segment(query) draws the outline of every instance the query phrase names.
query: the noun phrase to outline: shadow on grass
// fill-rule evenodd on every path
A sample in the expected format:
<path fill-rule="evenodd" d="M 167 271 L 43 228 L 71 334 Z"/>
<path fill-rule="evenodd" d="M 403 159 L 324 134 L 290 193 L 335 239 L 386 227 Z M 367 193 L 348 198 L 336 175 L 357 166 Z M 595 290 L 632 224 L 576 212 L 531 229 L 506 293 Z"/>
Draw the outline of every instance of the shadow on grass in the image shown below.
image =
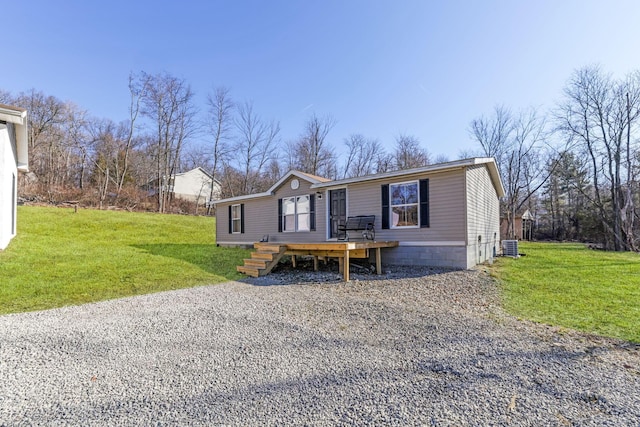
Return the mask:
<path fill-rule="evenodd" d="M 214 244 L 142 244 L 132 246 L 153 255 L 171 258 L 187 262 L 209 273 L 232 280 L 236 280 L 239 276 L 236 270 L 236 266 L 243 264 L 243 259 L 248 257 L 248 251 L 244 249 L 219 247 Z"/>

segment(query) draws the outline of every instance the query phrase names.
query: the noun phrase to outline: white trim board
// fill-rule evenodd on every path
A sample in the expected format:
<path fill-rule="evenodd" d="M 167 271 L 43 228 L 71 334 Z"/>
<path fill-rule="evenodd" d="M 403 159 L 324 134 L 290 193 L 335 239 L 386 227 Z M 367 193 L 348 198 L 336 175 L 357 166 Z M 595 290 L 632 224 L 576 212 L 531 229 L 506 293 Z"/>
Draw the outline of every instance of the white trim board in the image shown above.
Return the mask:
<path fill-rule="evenodd" d="M 398 246 L 411 247 L 440 247 L 445 246 L 450 247 L 457 246 L 462 247 L 466 247 L 465 241 L 400 241 Z"/>

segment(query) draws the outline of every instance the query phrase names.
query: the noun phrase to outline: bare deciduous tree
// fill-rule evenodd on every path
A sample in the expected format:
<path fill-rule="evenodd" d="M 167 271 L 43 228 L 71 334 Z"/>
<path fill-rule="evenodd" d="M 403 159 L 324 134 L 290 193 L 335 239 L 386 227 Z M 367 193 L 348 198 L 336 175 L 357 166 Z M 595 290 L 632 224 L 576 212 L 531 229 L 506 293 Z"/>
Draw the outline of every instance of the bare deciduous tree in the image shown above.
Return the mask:
<path fill-rule="evenodd" d="M 393 154 L 395 163 L 395 170 L 402 170 L 426 166 L 430 164 L 430 156 L 427 150 L 420 145 L 420 141 L 415 136 L 409 135 L 401 134 L 396 138 L 395 149 Z"/>
<path fill-rule="evenodd" d="M 376 158 L 375 162 L 376 164 L 376 173 L 382 173 L 389 172 L 394 170 L 394 158 L 393 154 L 382 151 L 375 156 Z"/>
<path fill-rule="evenodd" d="M 234 189 L 229 187 L 233 195 L 250 194 L 254 192 L 264 190 L 265 186 L 261 178 L 265 168 L 275 155 L 273 151 L 280 130 L 279 123 L 275 121 L 264 122 L 254 110 L 252 102 L 245 102 L 237 107 L 237 115 L 235 121 L 237 136 L 235 148 L 236 155 L 235 162 L 243 175 L 240 186 Z"/>
<path fill-rule="evenodd" d="M 547 170 L 551 171 L 549 179 L 545 184 L 541 202 L 547 214 L 547 218 L 542 219 L 548 230 L 543 230 L 547 237 L 559 240 L 578 239 L 588 236 L 592 238 L 599 234 L 587 225 L 593 216 L 589 211 L 587 195 L 592 191 L 588 181 L 588 159 L 583 156 L 579 156 L 569 151 L 563 151 L 549 161 L 547 165 Z"/>
<path fill-rule="evenodd" d="M 90 131 L 92 136 L 91 153 L 93 164 L 91 180 L 98 192 L 98 207 L 102 209 L 108 193 L 110 183 L 115 183 L 117 186 L 117 179 L 113 179 L 112 173 L 113 169 L 114 159 L 117 159 L 118 145 L 117 141 L 118 137 L 116 131 L 115 124 L 109 120 L 95 120 L 90 125 Z"/>
<path fill-rule="evenodd" d="M 343 178 L 356 177 L 368 175 L 376 172 L 377 168 L 377 161 L 383 154 L 383 149 L 380 143 L 377 139 L 371 139 L 359 134 L 354 134 L 345 139 L 345 144 L 348 149 L 348 156 L 344 166 Z"/>
<path fill-rule="evenodd" d="M 450 159 L 447 155 L 441 154 L 440 154 L 435 157 L 434 162 L 436 164 L 441 163 L 445 163 L 450 161 Z"/>
<path fill-rule="evenodd" d="M 214 200 L 215 196 L 214 192 L 216 187 L 214 184 L 218 180 L 217 173 L 220 166 L 227 158 L 231 150 L 229 144 L 233 123 L 233 118 L 234 104 L 230 97 L 228 88 L 219 87 L 207 96 L 208 114 L 208 123 L 209 131 L 212 137 L 210 153 L 211 162 L 210 173 L 212 179 L 211 192 L 209 195 L 209 201 Z M 213 206 L 210 202 L 207 206 L 207 214 L 210 214 Z"/>
<path fill-rule="evenodd" d="M 142 95 L 142 114 L 150 120 L 154 136 L 154 154 L 156 161 L 156 174 L 158 193 L 158 212 L 165 212 L 171 201 L 171 180 L 177 171 L 181 154 L 185 144 L 197 129 L 195 118 L 196 112 L 193 102 L 193 93 L 189 85 L 184 80 L 165 74 L 149 75 L 143 72 L 138 78 L 138 82 L 146 82 L 146 88 Z"/>
<path fill-rule="evenodd" d="M 476 157 L 479 157 L 484 155 L 482 151 L 483 150 L 473 149 L 464 149 L 459 151 L 457 155 L 457 159 L 461 160 L 462 159 L 468 159 Z"/>
<path fill-rule="evenodd" d="M 130 96 L 129 115 L 129 119 L 127 123 L 127 131 L 124 146 L 122 150 L 122 165 L 117 178 L 117 195 L 119 195 L 125 183 L 129 168 L 129 161 L 134 142 L 136 127 L 136 122 L 140 113 L 141 103 L 145 97 L 147 88 L 150 81 L 150 76 L 144 74 L 137 78 L 132 72 L 129 76 L 128 84 Z"/>
<path fill-rule="evenodd" d="M 47 96 L 43 93 L 33 90 L 27 93 L 22 93 L 14 100 L 17 105 L 28 110 L 29 114 L 29 159 L 30 169 L 37 175 L 39 180 L 46 186 L 58 184 L 55 167 L 60 149 L 60 142 L 63 138 L 63 126 L 67 117 L 67 104 L 52 96 Z"/>
<path fill-rule="evenodd" d="M 65 141 L 67 162 L 64 169 L 67 175 L 66 181 L 72 180 L 75 181 L 80 189 L 84 189 L 85 175 L 88 159 L 88 153 L 91 142 L 91 138 L 88 130 L 90 121 L 86 111 L 80 109 L 73 105 L 68 105 L 67 112 L 67 117 L 65 121 L 66 136 Z"/>
<path fill-rule="evenodd" d="M 599 67 L 586 67 L 575 72 L 565 89 L 565 99 L 560 108 L 558 119 L 562 131 L 590 160 L 591 178 L 593 185 L 593 205 L 599 212 L 606 235 L 606 246 L 616 250 L 638 250 L 634 229 L 634 221 L 637 214 L 634 204 L 633 193 L 637 186 L 633 179 L 634 170 L 637 166 L 637 157 L 633 155 L 637 149 L 637 137 L 640 118 L 640 76 L 637 72 L 618 82 L 602 72 Z"/>
<path fill-rule="evenodd" d="M 12 104 L 14 103 L 14 99 L 10 92 L 0 89 L 0 104 L 4 104 L 7 105 Z"/>
<path fill-rule="evenodd" d="M 545 121 L 539 117 L 534 109 L 523 111 L 515 116 L 506 108 L 499 106 L 494 109 L 494 115 L 488 118 L 483 116 L 472 121 L 470 127 L 471 136 L 479 143 L 486 157 L 495 157 L 505 189 L 503 208 L 507 222 L 507 238 L 516 238 L 515 221 L 516 214 L 529 199 L 546 181 L 548 174 L 541 176 L 539 172 L 544 170 L 541 161 L 541 147 L 546 143 L 547 135 L 545 128 Z"/>
<path fill-rule="evenodd" d="M 483 116 L 472 121 L 470 127 L 470 134 L 481 146 L 483 154 L 488 157 L 493 157 L 498 160 L 501 160 L 503 156 L 510 150 L 511 141 L 510 141 L 514 127 L 514 121 L 511 111 L 503 106 L 495 106 L 492 118 Z"/>
<path fill-rule="evenodd" d="M 336 178 L 337 173 L 336 156 L 332 148 L 326 139 L 328 134 L 337 122 L 331 116 L 319 117 L 314 113 L 307 121 L 303 132 L 299 139 L 292 144 L 292 158 L 293 162 L 290 166 L 303 172 L 329 178 Z"/>
<path fill-rule="evenodd" d="M 286 171 L 282 171 L 282 165 L 279 158 L 273 158 L 266 167 L 265 171 L 263 172 L 262 179 L 264 182 L 265 189 L 269 188 L 272 185 L 279 179 L 283 176 Z"/>

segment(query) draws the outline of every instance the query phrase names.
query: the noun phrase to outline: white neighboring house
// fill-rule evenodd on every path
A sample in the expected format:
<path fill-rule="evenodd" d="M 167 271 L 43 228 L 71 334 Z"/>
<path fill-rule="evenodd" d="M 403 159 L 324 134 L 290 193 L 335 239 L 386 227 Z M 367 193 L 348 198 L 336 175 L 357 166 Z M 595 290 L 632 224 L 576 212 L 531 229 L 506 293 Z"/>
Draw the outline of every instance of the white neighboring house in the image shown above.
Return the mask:
<path fill-rule="evenodd" d="M 199 204 L 206 204 L 210 200 L 212 184 L 213 186 L 213 200 L 219 199 L 221 187 L 219 182 L 213 180 L 210 174 L 200 167 L 198 167 L 186 172 L 177 174 L 171 179 L 169 189 L 172 192 L 174 197 L 195 202 Z"/>
<path fill-rule="evenodd" d="M 17 199 L 17 188 L 18 172 L 28 172 L 27 110 L 21 108 L 0 104 L 0 250 L 5 249 L 16 233 Z"/>

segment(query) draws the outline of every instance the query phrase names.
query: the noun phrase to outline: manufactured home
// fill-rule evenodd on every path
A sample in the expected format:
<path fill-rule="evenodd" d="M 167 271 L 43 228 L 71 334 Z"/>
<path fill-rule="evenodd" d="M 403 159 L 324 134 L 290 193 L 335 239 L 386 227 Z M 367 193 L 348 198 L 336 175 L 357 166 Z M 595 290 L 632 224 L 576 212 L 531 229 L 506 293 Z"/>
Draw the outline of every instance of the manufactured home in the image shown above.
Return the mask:
<path fill-rule="evenodd" d="M 375 242 L 398 242 L 382 249 L 382 262 L 386 264 L 436 266 L 467 269 L 494 258 L 500 247 L 500 227 L 499 200 L 505 193 L 493 158 L 473 158 L 412 169 L 338 180 L 330 180 L 297 171 L 290 171 L 265 192 L 220 200 L 216 202 L 216 237 L 218 245 L 252 247 L 256 242 L 265 241 L 286 244 L 338 242 L 346 237 L 341 230 L 352 216 L 373 216 L 372 226 Z M 352 231 L 347 239 L 367 241 L 367 235 Z"/>
<path fill-rule="evenodd" d="M 18 172 L 28 172 L 27 112 L 21 108 L 0 104 L 0 250 L 5 249 L 12 238 L 16 235 L 17 199 L 17 188 Z"/>

